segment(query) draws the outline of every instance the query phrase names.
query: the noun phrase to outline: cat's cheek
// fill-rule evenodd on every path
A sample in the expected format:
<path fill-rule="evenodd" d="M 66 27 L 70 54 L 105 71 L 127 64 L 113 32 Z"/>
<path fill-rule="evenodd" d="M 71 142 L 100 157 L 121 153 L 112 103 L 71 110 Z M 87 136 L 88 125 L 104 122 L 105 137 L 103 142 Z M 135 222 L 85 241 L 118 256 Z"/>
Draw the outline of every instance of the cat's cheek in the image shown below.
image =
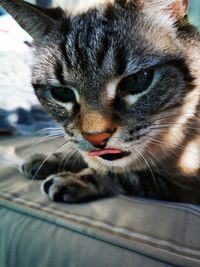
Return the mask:
<path fill-rule="evenodd" d="M 52 118 L 63 125 L 68 125 L 72 120 L 73 122 L 73 114 L 69 113 L 68 111 L 63 108 L 58 107 L 54 105 L 51 103 L 42 103 L 42 104 L 44 108 L 49 114 Z"/>

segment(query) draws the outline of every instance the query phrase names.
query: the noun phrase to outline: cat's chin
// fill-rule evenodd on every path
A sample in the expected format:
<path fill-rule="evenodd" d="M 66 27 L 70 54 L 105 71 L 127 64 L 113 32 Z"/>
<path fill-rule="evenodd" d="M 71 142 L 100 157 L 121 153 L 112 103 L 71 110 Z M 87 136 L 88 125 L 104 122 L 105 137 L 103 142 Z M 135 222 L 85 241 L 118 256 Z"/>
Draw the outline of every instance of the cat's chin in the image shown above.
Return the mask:
<path fill-rule="evenodd" d="M 88 155 L 88 152 L 82 152 L 84 151 L 81 152 L 85 160 L 90 167 L 96 169 L 100 169 L 103 171 L 110 171 L 118 173 L 122 173 L 128 170 L 132 170 L 137 171 L 142 170 L 144 167 L 139 161 L 137 156 L 134 154 L 130 152 L 123 152 L 124 154 L 125 155 L 120 158 L 114 159 L 111 160 L 108 156 L 107 160 L 105 156 L 104 158 L 98 156 L 96 157 L 92 157 Z"/>

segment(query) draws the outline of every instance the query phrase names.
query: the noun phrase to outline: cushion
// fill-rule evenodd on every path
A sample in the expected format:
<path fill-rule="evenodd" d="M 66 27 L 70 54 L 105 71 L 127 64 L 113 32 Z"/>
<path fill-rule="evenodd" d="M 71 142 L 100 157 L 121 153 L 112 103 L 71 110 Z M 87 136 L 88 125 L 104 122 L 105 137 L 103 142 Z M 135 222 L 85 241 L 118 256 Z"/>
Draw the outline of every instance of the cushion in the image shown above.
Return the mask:
<path fill-rule="evenodd" d="M 175 266 L 200 266 L 200 210 L 199 206 L 171 203 L 165 203 L 157 201 L 121 196 L 95 201 L 89 203 L 68 205 L 63 203 L 55 203 L 49 200 L 47 196 L 40 194 L 40 181 L 32 181 L 25 178 L 14 168 L 8 165 L 4 162 L 0 169 L 0 267 L 65 267 L 97 267 L 146 266 L 150 267 Z M 22 137 L 9 137 L 0 139 L 1 151 L 13 148 L 17 155 L 24 157 L 25 150 L 29 154 L 42 151 L 50 153 L 63 141 L 59 139 L 53 142 L 45 142 L 37 146 L 29 146 L 39 140 Z"/>

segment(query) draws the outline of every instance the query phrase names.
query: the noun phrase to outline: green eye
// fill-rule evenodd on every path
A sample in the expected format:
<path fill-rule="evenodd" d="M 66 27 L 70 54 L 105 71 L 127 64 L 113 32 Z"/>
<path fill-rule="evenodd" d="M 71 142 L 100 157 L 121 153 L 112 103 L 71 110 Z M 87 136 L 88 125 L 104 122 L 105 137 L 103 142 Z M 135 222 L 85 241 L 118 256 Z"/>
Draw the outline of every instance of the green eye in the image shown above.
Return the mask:
<path fill-rule="evenodd" d="M 76 99 L 75 95 L 72 89 L 64 87 L 55 87 L 50 89 L 51 96 L 56 100 L 63 103 L 74 102 Z"/>
<path fill-rule="evenodd" d="M 154 71 L 153 69 L 149 69 L 147 70 L 141 71 L 137 73 L 127 77 L 123 79 L 122 80 L 119 85 L 120 91 L 122 93 L 127 95 L 128 94 L 137 94 L 142 92 L 148 89 L 148 88 L 151 84 L 154 76 Z"/>

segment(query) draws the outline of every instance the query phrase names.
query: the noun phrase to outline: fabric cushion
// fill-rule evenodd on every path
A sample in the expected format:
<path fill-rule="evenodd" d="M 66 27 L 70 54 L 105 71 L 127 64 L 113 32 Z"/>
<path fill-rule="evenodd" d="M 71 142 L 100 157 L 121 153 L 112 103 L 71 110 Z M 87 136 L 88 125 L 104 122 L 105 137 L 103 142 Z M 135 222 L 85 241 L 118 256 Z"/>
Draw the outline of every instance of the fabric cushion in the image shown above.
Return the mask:
<path fill-rule="evenodd" d="M 193 267 L 200 266 L 200 208 L 196 206 L 180 204 L 166 203 L 122 196 L 95 201 L 90 203 L 71 205 L 52 202 L 40 192 L 40 182 L 28 180 L 15 170 L 4 165 L 0 170 L 0 267 L 60 267 L 64 266 L 91 267 L 112 266 L 117 267 L 128 266 L 189 266 Z M 0 143 L 2 147 L 14 146 L 17 154 L 22 155 L 24 151 L 31 143 L 30 139 L 20 138 L 11 139 L 5 138 Z M 40 144 L 32 149 L 31 153 L 42 151 L 53 151 L 60 142 Z"/>

